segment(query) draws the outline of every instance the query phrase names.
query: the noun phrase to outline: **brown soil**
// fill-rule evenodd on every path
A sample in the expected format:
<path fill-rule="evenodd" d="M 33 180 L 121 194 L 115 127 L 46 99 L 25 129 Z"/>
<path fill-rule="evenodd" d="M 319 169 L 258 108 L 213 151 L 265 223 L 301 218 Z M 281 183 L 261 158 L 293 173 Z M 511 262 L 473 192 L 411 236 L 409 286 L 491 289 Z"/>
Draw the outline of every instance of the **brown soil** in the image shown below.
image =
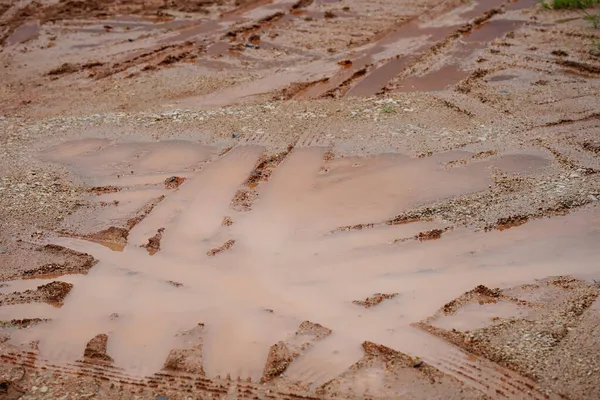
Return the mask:
<path fill-rule="evenodd" d="M 493 290 L 480 286 L 469 292 L 445 306 L 438 315 L 418 324 L 422 328 L 455 344 L 474 354 L 483 356 L 533 379 L 551 382 L 557 393 L 568 398 L 572 396 L 596 396 L 590 392 L 584 395 L 582 391 L 588 386 L 582 382 L 566 384 L 563 388 L 557 381 L 566 382 L 563 377 L 558 377 L 564 368 L 577 370 L 577 374 L 591 376 L 597 366 L 595 361 L 570 358 L 557 365 L 556 359 L 570 351 L 580 352 L 573 347 L 576 325 L 583 332 L 591 322 L 597 320 L 597 311 L 590 308 L 600 293 L 598 286 L 569 277 L 555 277 L 538 283 L 500 290 Z M 501 299 L 506 299 L 532 311 L 525 317 L 500 318 L 490 314 L 491 319 L 487 327 L 470 330 L 446 330 L 435 326 L 440 314 L 448 315 L 478 300 L 480 305 L 497 302 Z M 600 344 L 596 338 L 588 342 L 589 350 L 594 349 Z"/>
<path fill-rule="evenodd" d="M 292 353 L 284 342 L 280 342 L 271 346 L 268 354 L 266 363 L 261 382 L 267 382 L 283 373 L 294 359 L 294 354 Z"/>
<path fill-rule="evenodd" d="M 53 277 L 70 274 L 85 274 L 98 262 L 90 255 L 85 253 L 81 253 L 61 246 L 50 244 L 39 247 L 34 247 L 35 251 L 40 253 L 34 258 L 42 260 L 40 262 L 47 262 L 39 266 L 27 265 L 17 265 L 11 270 L 11 260 L 7 260 L 6 269 L 7 279 L 14 279 L 20 276 L 26 279 Z M 27 251 L 29 246 L 23 246 L 22 251 Z"/>
<path fill-rule="evenodd" d="M 99 195 L 110 193 L 114 193 L 119 191 L 122 189 L 121 188 L 113 186 L 105 186 L 101 187 L 93 187 L 88 189 L 89 192 L 94 194 Z"/>
<path fill-rule="evenodd" d="M 0 305 L 24 304 L 34 302 L 45 302 L 59 308 L 64 304 L 64 300 L 71 290 L 73 285 L 69 283 L 56 281 L 44 285 L 38 286 L 36 290 L 27 290 L 23 292 L 15 292 L 5 295 L 0 295 Z"/>
<path fill-rule="evenodd" d="M 445 398 L 467 399 L 472 398 L 476 399 L 484 397 L 474 391 L 462 388 L 458 381 L 455 381 L 429 365 L 385 346 L 366 341 L 362 345 L 365 355 L 343 375 L 338 379 L 333 380 L 320 387 L 317 392 L 321 395 L 336 395 L 346 380 L 359 383 L 369 371 L 380 370 L 385 375 L 384 381 L 389 385 L 395 379 L 411 379 L 414 385 L 419 386 L 419 393 L 426 398 L 434 398 L 441 395 Z M 442 392 L 437 391 L 443 386 Z M 394 395 L 392 390 L 389 395 Z"/>
<path fill-rule="evenodd" d="M 150 255 L 153 255 L 160 250 L 160 243 L 164 230 L 164 228 L 159 228 L 156 234 L 150 238 L 148 239 L 148 243 L 144 246 L 147 250 Z"/>
<path fill-rule="evenodd" d="M 111 357 L 107 355 L 107 351 L 108 337 L 106 334 L 98 334 L 92 339 L 87 343 L 84 353 L 84 358 L 90 361 L 101 361 L 111 363 L 114 361 Z"/>
<path fill-rule="evenodd" d="M 168 189 L 175 189 L 179 187 L 185 181 L 185 177 L 178 177 L 174 176 L 169 178 L 165 181 L 165 188 Z"/>
<path fill-rule="evenodd" d="M 600 36 L 578 10 L 550 10 L 531 0 L 362 1 L 176 0 L 0 0 L 0 398 L 184 399 L 214 397 L 244 399 L 600 399 L 598 233 L 600 222 L 600 96 L 600 60 L 592 45 Z"/>
<path fill-rule="evenodd" d="M 296 335 L 313 336 L 316 340 L 320 340 L 328 336 L 332 333 L 331 329 L 324 327 L 320 324 L 307 321 L 303 321 L 299 326 L 298 330 L 296 331 Z"/>
<path fill-rule="evenodd" d="M 45 285 L 39 286 L 37 289 L 43 300 L 51 304 L 55 304 L 58 306 L 62 306 L 65 298 L 69 293 L 74 285 L 64 282 L 55 281 Z"/>
<path fill-rule="evenodd" d="M 287 156 L 292 150 L 294 146 L 288 146 L 288 148 L 284 151 L 273 154 L 269 156 L 264 156 L 260 158 L 254 169 L 250 174 L 244 183 L 236 193 L 231 203 L 233 209 L 237 211 L 248 211 L 252 209 L 252 205 L 258 199 L 259 185 L 262 182 L 267 182 L 272 173 Z"/>

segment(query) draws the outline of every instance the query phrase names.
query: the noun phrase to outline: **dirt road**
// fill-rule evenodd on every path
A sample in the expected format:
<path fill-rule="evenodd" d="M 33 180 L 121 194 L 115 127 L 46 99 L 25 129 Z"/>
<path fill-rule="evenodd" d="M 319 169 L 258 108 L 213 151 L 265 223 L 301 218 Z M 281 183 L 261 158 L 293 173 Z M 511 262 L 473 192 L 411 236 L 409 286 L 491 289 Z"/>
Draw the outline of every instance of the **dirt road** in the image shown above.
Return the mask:
<path fill-rule="evenodd" d="M 231 0 L 185 1 L 0 0 L 0 399 L 397 399 L 600 399 L 600 271 L 598 267 L 600 227 L 600 59 L 596 47 L 600 34 L 579 10 L 555 10 L 528 0 L 485 1 Z"/>

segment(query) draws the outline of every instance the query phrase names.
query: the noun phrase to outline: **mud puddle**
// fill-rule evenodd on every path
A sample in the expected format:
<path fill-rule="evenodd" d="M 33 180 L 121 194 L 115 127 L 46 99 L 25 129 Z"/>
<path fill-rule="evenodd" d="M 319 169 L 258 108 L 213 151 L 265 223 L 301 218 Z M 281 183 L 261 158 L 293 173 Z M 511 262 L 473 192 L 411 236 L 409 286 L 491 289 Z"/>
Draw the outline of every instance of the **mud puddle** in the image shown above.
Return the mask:
<path fill-rule="evenodd" d="M 15 30 L 6 40 L 6 44 L 10 46 L 22 43 L 24 43 L 37 37 L 40 31 L 40 26 L 38 21 L 34 21 L 32 22 L 28 22 L 22 25 Z"/>
<path fill-rule="evenodd" d="M 466 34 L 461 37 L 461 43 L 458 48 L 447 54 L 451 61 L 441 68 L 433 72 L 424 75 L 408 77 L 401 80 L 396 90 L 404 92 L 423 91 L 436 91 L 443 90 L 458 83 L 470 75 L 472 71 L 463 70 L 461 67 L 462 60 L 472 57 L 474 53 L 486 47 L 488 43 L 513 31 L 523 25 L 523 21 L 516 21 L 499 19 L 490 21 L 476 27 Z M 495 78 L 497 81 L 502 79 Z"/>
<path fill-rule="evenodd" d="M 361 52 L 351 60 L 352 67 L 332 77 L 326 85 L 316 85 L 303 92 L 299 98 L 318 98 L 342 86 L 340 94 L 344 96 L 370 96 L 377 93 L 436 43 L 440 43 L 462 26 L 487 14 L 505 3 L 501 0 L 472 2 L 455 8 L 443 4 L 432 12 L 440 15 L 428 21 L 422 16 L 407 23 L 376 41 L 369 49 Z M 519 0 L 506 5 L 510 9 L 520 9 L 532 6 L 535 2 L 531 0 Z M 353 78 L 357 72 L 373 65 L 381 64 L 370 71 L 363 77 L 356 79 L 357 83 L 352 82 Z M 496 37 L 502 34 L 495 25 L 484 29 L 485 34 Z M 351 87 L 342 88 L 349 83 Z M 456 76 L 459 72 L 452 71 Z"/>
<path fill-rule="evenodd" d="M 370 221 L 382 221 L 415 205 L 488 188 L 492 168 L 502 168 L 501 159 L 487 159 L 448 169 L 444 166 L 450 160 L 472 155 L 466 152 L 448 153 L 422 159 L 390 154 L 377 157 L 324 160 L 325 148 L 295 148 L 260 186 L 258 201 L 250 212 L 233 214 L 226 225 L 223 217 L 231 215 L 230 202 L 238 188 L 250 177 L 264 149 L 258 146 L 239 146 L 190 176 L 130 230 L 126 246 L 119 252 L 93 242 L 59 237 L 52 241 L 92 255 L 100 262 L 84 276 L 70 276 L 68 282 L 74 285 L 60 310 L 39 303 L 0 307 L 0 320 L 31 317 L 52 319 L 47 323 L 11 333 L 11 344 L 39 340 L 40 357 L 53 364 L 68 365 L 80 357 L 88 341 L 100 333 L 108 334 L 107 354 L 128 374 L 142 377 L 161 370 L 172 349 L 180 345 L 178 335 L 197 324 L 203 323 L 203 368 L 207 375 L 260 379 L 270 346 L 292 335 L 306 315 L 333 330 L 333 336 L 290 367 L 290 373 L 306 380 L 305 369 L 315 375 L 311 381 L 324 383 L 343 372 L 361 356 L 357 346 L 368 336 L 389 347 L 428 355 L 426 340 L 417 349 L 406 339 L 413 337 L 411 323 L 422 319 L 446 301 L 479 282 L 505 283 L 553 273 L 587 271 L 592 264 L 599 220 L 594 210 L 580 212 L 561 218 L 534 221 L 509 231 L 473 232 L 467 229 L 448 231 L 438 240 L 414 240 L 390 245 L 395 237 L 416 237 L 444 225 L 434 222 L 419 222 L 325 235 L 336 227 Z M 150 163 L 154 171 L 176 162 L 179 169 L 204 159 L 211 151 L 177 142 L 142 144 L 88 140 L 61 144 L 43 155 L 75 166 L 106 167 L 125 162 L 128 168 L 143 168 Z M 375 293 L 394 293 L 391 299 L 366 310 L 354 304 L 357 299 L 368 299 Z M 137 200 L 141 195 L 125 190 L 94 196 L 109 201 Z M 145 246 L 160 232 L 160 243 L 150 255 Z M 528 174 L 545 164 L 542 157 L 537 164 L 525 163 Z M 212 244 L 235 243 L 211 255 Z M 392 309 L 402 317 L 391 321 L 387 316 Z M 323 362 L 333 350 L 338 355 L 328 363 Z M 571 264 L 575 254 L 579 261 L 575 267 Z M 36 279 L 25 283 L 35 287 Z M 327 173 L 320 172 L 327 162 Z"/>
<path fill-rule="evenodd" d="M 463 36 L 464 46 L 448 54 L 452 60 L 449 64 L 444 66 L 436 71 L 416 77 L 408 77 L 400 81 L 399 86 L 396 90 L 407 92 L 408 91 L 436 91 L 443 90 L 458 83 L 469 76 L 473 72 L 461 69 L 461 60 L 470 57 L 477 51 L 485 48 L 488 43 L 518 28 L 523 24 L 519 21 L 499 20 L 495 20 L 481 25 L 473 29 L 470 34 Z M 496 77 L 494 81 L 500 81 L 504 79 Z M 512 79 L 509 76 L 503 80 Z"/>
<path fill-rule="evenodd" d="M 440 42 L 456 30 L 461 25 L 449 25 L 432 28 L 424 28 L 418 22 L 409 25 L 386 40 L 389 43 L 410 37 L 428 36 L 428 42 L 412 51 L 414 57 L 403 55 L 387 62 L 373 71 L 365 78 L 346 93 L 347 96 L 368 96 L 373 95 L 385 87 L 391 80 L 402 72 L 409 65 L 416 60 L 419 55 L 430 47 L 432 43 Z M 518 27 L 519 22 L 499 20 L 477 25 L 466 35 L 464 40 L 468 43 L 482 42 L 475 45 L 471 45 L 469 50 L 461 50 L 452 56 L 458 60 L 471 54 L 475 51 L 485 46 L 485 43 L 502 36 Z M 409 79 L 403 86 L 411 91 L 423 91 L 440 90 L 465 78 L 469 74 L 459 69 L 459 64 L 454 64 L 445 68 L 418 81 Z M 450 12 L 456 17 L 467 21 L 479 17 L 501 5 L 504 1 L 482 1 L 476 3 L 463 12 Z M 526 8 L 534 5 L 535 1 L 521 0 L 515 2 L 511 2 L 509 8 L 516 9 Z"/>
<path fill-rule="evenodd" d="M 160 184 L 167 178 L 173 175 L 185 175 L 185 171 L 191 171 L 198 167 L 212 155 L 215 150 L 201 145 L 184 141 L 171 141 L 140 143 L 126 143 L 112 144 L 109 140 L 95 139 L 83 139 L 80 141 L 70 142 L 56 146 L 43 152 L 42 156 L 43 160 L 64 164 L 71 168 L 74 173 L 84 179 L 87 184 L 95 186 Z"/>
<path fill-rule="evenodd" d="M 109 336 L 108 353 L 127 373 L 144 376 L 161 369 L 171 348 L 177 345 L 176 335 L 194 326 L 198 321 L 205 324 L 205 371 L 211 376 L 230 374 L 235 377 L 259 379 L 270 345 L 292 334 L 304 315 L 310 315 L 335 331 L 335 336 L 325 347 L 334 346 L 339 355 L 333 365 L 322 362 L 329 352 L 324 349 L 316 352 L 289 373 L 303 377 L 301 364 L 324 383 L 350 366 L 357 358 L 356 346 L 366 337 L 371 337 L 388 346 L 424 356 L 436 357 L 425 339 L 420 348 L 411 340 L 409 324 L 425 317 L 446 301 L 479 282 L 488 282 L 492 285 L 520 282 L 541 275 L 584 272 L 593 270 L 599 222 L 596 212 L 579 212 L 566 217 L 537 221 L 509 231 L 486 233 L 462 232 L 437 241 L 404 246 L 394 250 L 370 251 L 356 258 L 342 243 L 328 247 L 329 258 L 323 248 L 318 256 L 289 242 L 276 253 L 263 249 L 261 253 L 250 248 L 239 250 L 235 257 L 218 262 L 202 259 L 186 261 L 160 252 L 151 257 L 142 249 L 128 248 L 122 253 L 114 253 L 88 244 L 68 240 L 60 242 L 91 253 L 101 261 L 87 276 L 72 276 L 73 289 L 60 310 L 39 304 L 0 307 L 0 319 L 33 318 L 52 318 L 49 323 L 13 333 L 11 341 L 18 344 L 38 339 L 42 358 L 53 363 L 68 363 L 80 358 L 87 342 L 99 332 L 107 332 Z M 400 292 L 396 299 L 363 312 L 351 302 L 365 293 L 389 290 Z M 483 314 L 466 314 L 469 327 L 478 327 L 485 318 Z M 419 268 L 434 266 L 438 268 L 435 274 L 418 274 Z M 391 322 L 387 314 L 392 309 L 404 316 Z M 500 315 L 514 315 L 514 310 L 506 309 Z M 265 307 L 277 310 L 271 314 L 261 310 Z M 168 281 L 185 282 L 180 286 L 174 286 Z M 575 267 L 571 262 L 574 256 L 579 260 Z M 116 313 L 119 317 L 114 321 L 108 317 Z M 450 286 L 445 284 L 449 279 L 457 284 Z"/>

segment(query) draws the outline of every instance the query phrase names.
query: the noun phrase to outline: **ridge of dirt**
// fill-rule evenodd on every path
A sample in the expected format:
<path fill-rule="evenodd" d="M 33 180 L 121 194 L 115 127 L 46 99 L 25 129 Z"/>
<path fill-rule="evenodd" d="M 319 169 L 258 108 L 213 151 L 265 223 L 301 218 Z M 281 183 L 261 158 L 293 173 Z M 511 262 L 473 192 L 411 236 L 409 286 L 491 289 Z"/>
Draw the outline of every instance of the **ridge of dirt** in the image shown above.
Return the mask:
<path fill-rule="evenodd" d="M 112 363 L 114 360 L 109 356 L 107 354 L 108 335 L 104 334 L 98 334 L 88 342 L 85 348 L 84 355 L 84 359 L 94 362 L 100 361 L 103 362 Z"/>
<path fill-rule="evenodd" d="M 252 209 L 252 205 L 258 199 L 260 186 L 261 182 L 267 182 L 273 172 L 293 150 L 293 146 L 290 144 L 286 150 L 266 156 L 261 156 L 255 167 L 248 177 L 238 190 L 231 202 L 232 208 L 237 211 L 248 211 Z"/>
<path fill-rule="evenodd" d="M 232 239 L 229 239 L 222 245 L 214 248 L 208 251 L 207 254 L 208 256 L 212 257 L 217 255 L 232 248 L 236 241 L 236 240 Z"/>
<path fill-rule="evenodd" d="M 15 292 L 4 295 L 0 295 L 0 306 L 7 305 L 24 304 L 34 302 L 45 302 L 56 307 L 62 307 L 65 298 L 72 289 L 73 285 L 69 283 L 56 281 L 44 285 L 38 286 L 36 290 L 27 290 L 23 292 Z"/>
<path fill-rule="evenodd" d="M 160 250 L 160 242 L 162 238 L 162 235 L 165 229 L 160 227 L 155 235 L 148 239 L 148 243 L 142 247 L 145 247 L 150 255 L 154 255 L 156 253 Z"/>
<path fill-rule="evenodd" d="M 150 201 L 136 211 L 136 215 L 124 221 L 124 226 L 111 226 L 100 231 L 80 235 L 64 230 L 60 232 L 61 235 L 93 241 L 107 246 L 119 251 L 123 249 L 127 243 L 129 232 L 145 218 L 160 202 L 164 200 L 165 196 L 161 196 Z M 160 246 L 160 237 L 155 236 L 154 244 L 151 246 Z M 161 232 L 157 232 L 158 236 Z M 149 239 L 149 243 L 152 239 L 152 238 Z M 156 249 L 153 248 L 148 251 Z"/>
<path fill-rule="evenodd" d="M 25 269 L 21 271 L 23 277 L 26 279 L 53 277 L 70 274 L 85 274 L 98 262 L 94 257 L 86 253 L 81 253 L 65 247 L 52 244 L 48 244 L 37 248 L 38 251 L 50 257 L 55 257 L 63 260 L 62 262 L 48 263 L 35 268 Z M 20 275 L 13 275 L 13 279 Z"/>
<path fill-rule="evenodd" d="M 399 293 L 392 293 L 388 294 L 384 293 L 378 293 L 361 300 L 354 300 L 352 303 L 363 307 L 368 309 L 369 308 L 377 306 L 385 300 L 394 299 Z"/>
<path fill-rule="evenodd" d="M 292 362 L 302 356 L 315 344 L 331 335 L 332 330 L 321 325 L 307 320 L 302 322 L 295 333 L 294 336 L 284 341 L 280 341 L 270 347 L 262 376 L 259 382 L 263 383 L 277 381 L 273 383 L 279 382 Z M 303 386 L 302 383 L 294 383 L 294 385 Z"/>
<path fill-rule="evenodd" d="M 436 396 L 436 387 L 444 386 L 444 397 L 460 399 L 484 399 L 482 395 L 468 388 L 464 387 L 457 381 L 442 373 L 434 367 L 422 361 L 384 346 L 366 340 L 362 345 L 364 352 L 364 356 L 339 378 L 326 383 L 317 389 L 317 393 L 321 395 L 337 395 L 341 385 L 341 378 L 347 377 L 359 382 L 363 373 L 376 370 L 384 371 L 385 381 L 392 382 L 395 376 L 409 375 L 412 382 L 412 386 L 416 386 L 421 395 L 430 396 Z M 426 383 L 438 383 L 430 386 Z M 400 374 L 401 370 L 405 374 Z"/>
<path fill-rule="evenodd" d="M 434 316 L 416 325 L 474 354 L 483 356 L 533 379 L 538 380 L 542 374 L 547 373 L 546 368 L 550 367 L 547 361 L 579 322 L 581 316 L 594 302 L 600 294 L 597 286 L 571 277 L 555 277 L 530 285 L 500 290 L 493 290 L 480 286 L 469 292 L 445 306 Z M 501 299 L 507 299 L 527 308 L 536 310 L 525 318 L 493 318 L 491 324 L 484 328 L 464 331 L 455 329 L 449 331 L 435 326 L 435 321 L 442 313 L 448 315 L 475 301 L 480 305 L 488 303 L 496 303 Z M 555 292 L 534 303 L 523 300 L 523 296 L 534 290 Z M 551 290 L 558 287 L 558 291 Z"/>

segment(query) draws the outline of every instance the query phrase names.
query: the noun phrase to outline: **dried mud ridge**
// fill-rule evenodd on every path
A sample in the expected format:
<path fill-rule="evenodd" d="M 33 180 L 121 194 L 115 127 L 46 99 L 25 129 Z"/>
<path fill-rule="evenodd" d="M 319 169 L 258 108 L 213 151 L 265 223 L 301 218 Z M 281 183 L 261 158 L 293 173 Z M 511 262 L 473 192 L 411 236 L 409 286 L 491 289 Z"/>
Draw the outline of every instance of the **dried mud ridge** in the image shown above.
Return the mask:
<path fill-rule="evenodd" d="M 58 307 L 62 306 L 65 298 L 72 289 L 73 285 L 69 283 L 57 281 L 54 281 L 47 284 L 38 286 L 36 290 L 29 290 L 22 292 L 15 292 L 5 295 L 0 294 L 0 306 L 29 303 L 34 302 L 45 302 L 54 306 Z"/>
<path fill-rule="evenodd" d="M 284 373 L 292 362 L 303 354 L 315 343 L 329 336 L 333 331 L 317 323 L 313 323 L 309 321 L 304 321 L 299 326 L 293 338 L 287 341 L 281 341 L 270 347 L 261 381 L 262 383 L 271 381 Z"/>
<path fill-rule="evenodd" d="M 384 294 L 378 293 L 373 295 L 362 300 L 354 300 L 353 303 L 354 304 L 361 306 L 365 308 L 369 308 L 377 306 L 385 300 L 394 299 L 399 293 Z"/>
<path fill-rule="evenodd" d="M 53 263 L 45 264 L 35 268 L 27 269 L 22 272 L 23 279 L 39 279 L 49 277 L 49 278 L 62 275 L 75 274 L 86 274 L 98 262 L 90 255 L 85 253 L 81 253 L 62 246 L 51 244 L 47 244 L 36 249 L 50 257 L 60 256 L 65 261 L 61 263 Z M 10 278 L 17 279 L 22 277 L 18 275 Z"/>
<path fill-rule="evenodd" d="M 364 223 L 339 227 L 329 232 L 331 235 L 339 232 L 361 230 L 384 226 L 390 226 L 431 221 L 435 218 L 439 218 L 446 219 L 445 214 L 454 205 L 444 202 L 437 205 L 424 206 L 399 215 L 390 219 L 378 222 Z M 498 230 L 503 230 L 522 225 L 530 221 L 541 218 L 567 215 L 571 211 L 591 203 L 595 200 L 589 199 L 567 199 L 559 201 L 557 205 L 539 209 L 535 212 L 524 214 L 518 214 L 500 218 L 494 222 L 483 227 L 485 231 Z M 393 239 L 392 243 L 400 243 L 412 240 L 422 241 L 440 239 L 443 233 L 453 229 L 453 226 L 441 229 L 435 229 L 428 231 L 421 232 L 413 237 Z"/>
<path fill-rule="evenodd" d="M 208 251 L 207 254 L 209 256 L 214 256 L 230 249 L 233 247 L 236 241 L 232 239 L 228 239 L 222 246 L 216 247 Z"/>
<path fill-rule="evenodd" d="M 146 244 L 141 247 L 145 247 L 150 255 L 154 255 L 156 253 L 160 250 L 160 242 L 162 238 L 163 233 L 165 230 L 165 228 L 159 228 L 157 231 L 155 235 L 148 239 L 148 243 Z"/>
<path fill-rule="evenodd" d="M 392 244 L 401 243 L 409 241 L 414 240 L 421 242 L 425 241 L 442 239 L 441 238 L 444 232 L 454 229 L 451 227 L 447 227 L 442 229 L 434 229 L 427 231 L 420 232 L 417 234 L 411 237 L 395 239 L 390 243 Z"/>
<path fill-rule="evenodd" d="M 104 334 L 98 334 L 88 342 L 84 351 L 84 359 L 88 360 L 91 362 L 95 362 L 97 361 L 110 364 L 114 361 L 107 353 L 108 335 Z"/>
<path fill-rule="evenodd" d="M 248 211 L 252 209 L 252 205 L 258 198 L 258 193 L 259 187 L 262 182 L 267 182 L 273 172 L 293 150 L 293 145 L 289 145 L 285 151 L 270 155 L 261 157 L 253 170 L 237 192 L 231 202 L 232 208 L 236 211 Z"/>
<path fill-rule="evenodd" d="M 600 287 L 595 284 L 568 277 L 554 277 L 536 283 L 503 290 L 497 289 L 490 289 L 482 285 L 447 304 L 435 315 L 415 325 L 460 347 L 471 353 L 488 359 L 536 381 L 547 375 L 552 361 L 560 354 L 561 346 L 573 340 L 568 333 L 585 322 L 584 314 L 600 295 Z M 445 329 L 435 326 L 437 319 L 444 315 L 452 315 L 467 305 L 497 304 L 501 302 L 509 302 L 520 308 L 532 311 L 525 317 L 493 318 L 487 327 L 472 330 Z M 526 299 L 537 292 L 547 294 L 536 301 Z M 568 393 L 559 393 L 569 398 Z"/>
<path fill-rule="evenodd" d="M 161 196 L 149 202 L 138 211 L 137 215 L 128 219 L 123 226 L 112 226 L 103 230 L 81 236 L 70 232 L 64 231 L 59 232 L 60 235 L 74 238 L 78 238 L 100 243 L 115 250 L 119 251 L 123 250 L 127 243 L 129 232 L 145 218 L 160 202 L 164 200 L 165 196 Z M 160 239 L 163 233 L 159 231 L 154 237 L 148 239 L 149 243 L 145 246 L 149 252 L 153 251 L 154 253 L 160 249 Z"/>

